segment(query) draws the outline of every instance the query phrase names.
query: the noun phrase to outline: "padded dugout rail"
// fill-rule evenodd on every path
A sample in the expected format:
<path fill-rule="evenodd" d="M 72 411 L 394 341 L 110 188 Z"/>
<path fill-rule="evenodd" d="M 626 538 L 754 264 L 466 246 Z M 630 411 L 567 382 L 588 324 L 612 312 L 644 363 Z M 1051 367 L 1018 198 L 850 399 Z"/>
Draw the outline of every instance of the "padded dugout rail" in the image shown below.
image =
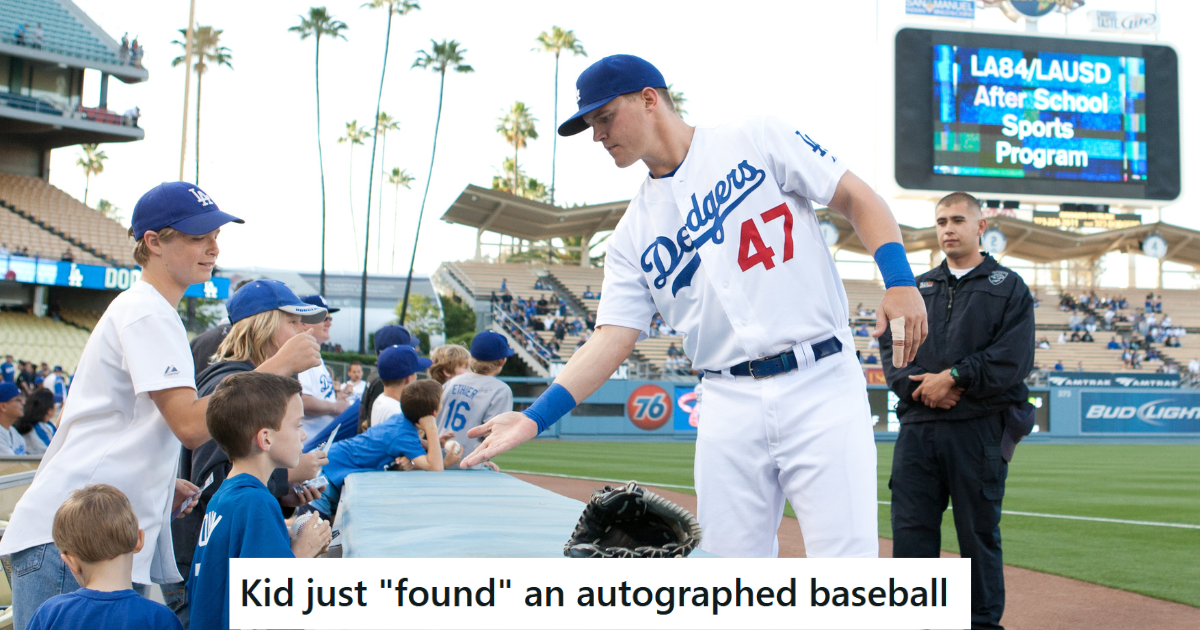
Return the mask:
<path fill-rule="evenodd" d="M 562 496 L 507 475 L 486 470 L 448 470 L 440 473 L 417 471 L 356 473 L 346 477 L 338 512 L 342 557 L 375 558 L 435 557 L 456 558 L 508 558 L 563 557 L 563 547 L 582 514 L 584 503 Z M 715 557 L 698 549 L 690 557 Z"/>

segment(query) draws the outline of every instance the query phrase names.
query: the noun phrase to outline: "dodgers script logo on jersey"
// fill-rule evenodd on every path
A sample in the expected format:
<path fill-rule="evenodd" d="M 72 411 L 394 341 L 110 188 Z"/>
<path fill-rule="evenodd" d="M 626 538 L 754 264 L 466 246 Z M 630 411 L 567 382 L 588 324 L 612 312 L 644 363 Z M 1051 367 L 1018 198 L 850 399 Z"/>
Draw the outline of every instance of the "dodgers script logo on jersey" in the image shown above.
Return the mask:
<path fill-rule="evenodd" d="M 691 194 L 692 209 L 688 212 L 685 224 L 677 233 L 674 240 L 660 235 L 641 255 L 641 267 L 645 272 L 658 271 L 653 281 L 655 287 L 661 290 L 682 261 L 683 256 L 710 241 L 715 244 L 722 244 L 725 238 L 724 221 L 735 208 L 766 179 L 765 171 L 750 164 L 748 160 L 742 160 L 704 196 L 702 203 L 698 202 L 696 193 Z M 697 253 L 684 266 L 672 284 L 672 296 L 677 295 L 682 288 L 689 286 L 701 259 Z M 691 233 L 699 233 L 695 238 Z M 734 198 L 735 191 L 740 191 Z"/>

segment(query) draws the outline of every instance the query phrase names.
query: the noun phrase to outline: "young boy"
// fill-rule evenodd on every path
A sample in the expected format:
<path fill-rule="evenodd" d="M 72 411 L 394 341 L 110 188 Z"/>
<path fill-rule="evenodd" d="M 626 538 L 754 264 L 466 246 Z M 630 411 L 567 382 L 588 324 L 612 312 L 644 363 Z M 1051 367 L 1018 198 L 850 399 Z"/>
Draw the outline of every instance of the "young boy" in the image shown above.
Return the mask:
<path fill-rule="evenodd" d="M 473 453 L 483 439 L 465 437 L 468 430 L 499 414 L 513 410 L 513 397 L 511 389 L 507 384 L 496 378 L 513 352 L 503 335 L 488 330 L 475 335 L 471 345 L 470 371 L 449 380 L 444 386 L 444 401 L 438 419 L 438 425 L 443 433 L 454 432 L 460 436 L 465 453 Z M 492 462 L 484 462 L 473 467 L 499 470 Z"/>
<path fill-rule="evenodd" d="M 260 372 L 245 372 L 227 377 L 211 397 L 206 415 L 208 431 L 233 463 L 228 476 L 209 504 L 187 582 L 187 601 L 206 603 L 190 607 L 190 628 L 194 630 L 229 629 L 229 559 L 234 558 L 273 558 L 316 557 L 331 539 L 329 524 L 319 520 L 306 522 L 294 537 L 290 537 L 277 501 L 265 485 L 276 468 L 294 468 L 299 462 L 305 435 L 301 425 L 304 415 L 300 384 L 293 379 Z"/>
<path fill-rule="evenodd" d="M 328 455 L 329 461 L 323 468 L 328 483 L 322 496 L 310 505 L 324 517 L 329 518 L 336 508 L 344 480 L 350 473 L 382 470 L 400 457 L 406 457 L 414 467 L 428 471 L 441 471 L 457 463 L 463 451 L 457 443 L 445 442 L 451 451 L 444 457 L 437 435 L 436 415 L 441 401 L 442 389 L 434 380 L 422 380 L 408 385 L 401 394 L 402 413 L 394 415 L 359 436 L 333 444 Z"/>
<path fill-rule="evenodd" d="M 32 630 L 83 628 L 125 629 L 170 628 L 182 630 L 181 623 L 171 611 L 163 605 L 141 597 L 133 590 L 131 577 L 135 554 L 144 546 L 144 536 L 128 498 L 119 490 L 109 485 L 93 484 L 72 492 L 56 512 L 52 526 L 53 538 L 61 559 L 81 587 L 73 592 L 52 597 L 34 612 L 25 628 Z"/>
<path fill-rule="evenodd" d="M 400 400 L 404 388 L 415 380 L 417 373 L 427 370 L 432 364 L 431 359 L 419 357 L 415 349 L 407 345 L 394 345 L 381 352 L 377 361 L 378 375 L 383 384 L 384 391 L 374 402 L 371 412 L 371 427 L 377 426 L 388 418 L 401 413 Z"/>

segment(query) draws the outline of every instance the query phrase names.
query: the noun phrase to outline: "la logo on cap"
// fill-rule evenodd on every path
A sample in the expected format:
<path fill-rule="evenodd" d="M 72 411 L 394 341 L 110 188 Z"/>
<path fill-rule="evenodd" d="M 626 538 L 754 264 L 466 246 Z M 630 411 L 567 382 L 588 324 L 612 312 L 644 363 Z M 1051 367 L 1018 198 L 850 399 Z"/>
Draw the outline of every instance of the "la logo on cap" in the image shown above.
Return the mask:
<path fill-rule="evenodd" d="M 203 191 L 196 188 L 189 188 L 190 192 L 196 197 L 201 206 L 205 206 L 212 205 L 214 202 L 210 196 Z"/>

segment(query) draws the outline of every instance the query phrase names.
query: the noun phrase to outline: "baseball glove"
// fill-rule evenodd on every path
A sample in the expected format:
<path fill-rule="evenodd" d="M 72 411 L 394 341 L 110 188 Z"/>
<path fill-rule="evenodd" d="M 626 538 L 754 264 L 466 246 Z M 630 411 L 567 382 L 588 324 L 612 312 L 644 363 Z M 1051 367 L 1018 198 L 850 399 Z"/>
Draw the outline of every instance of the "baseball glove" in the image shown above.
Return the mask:
<path fill-rule="evenodd" d="M 572 535 L 564 547 L 564 555 L 577 558 L 607 557 L 638 558 L 686 557 L 696 548 L 701 539 L 701 529 L 696 519 L 690 512 L 654 493 L 640 487 L 632 481 L 625 485 L 615 488 L 610 486 L 594 491 Z"/>

